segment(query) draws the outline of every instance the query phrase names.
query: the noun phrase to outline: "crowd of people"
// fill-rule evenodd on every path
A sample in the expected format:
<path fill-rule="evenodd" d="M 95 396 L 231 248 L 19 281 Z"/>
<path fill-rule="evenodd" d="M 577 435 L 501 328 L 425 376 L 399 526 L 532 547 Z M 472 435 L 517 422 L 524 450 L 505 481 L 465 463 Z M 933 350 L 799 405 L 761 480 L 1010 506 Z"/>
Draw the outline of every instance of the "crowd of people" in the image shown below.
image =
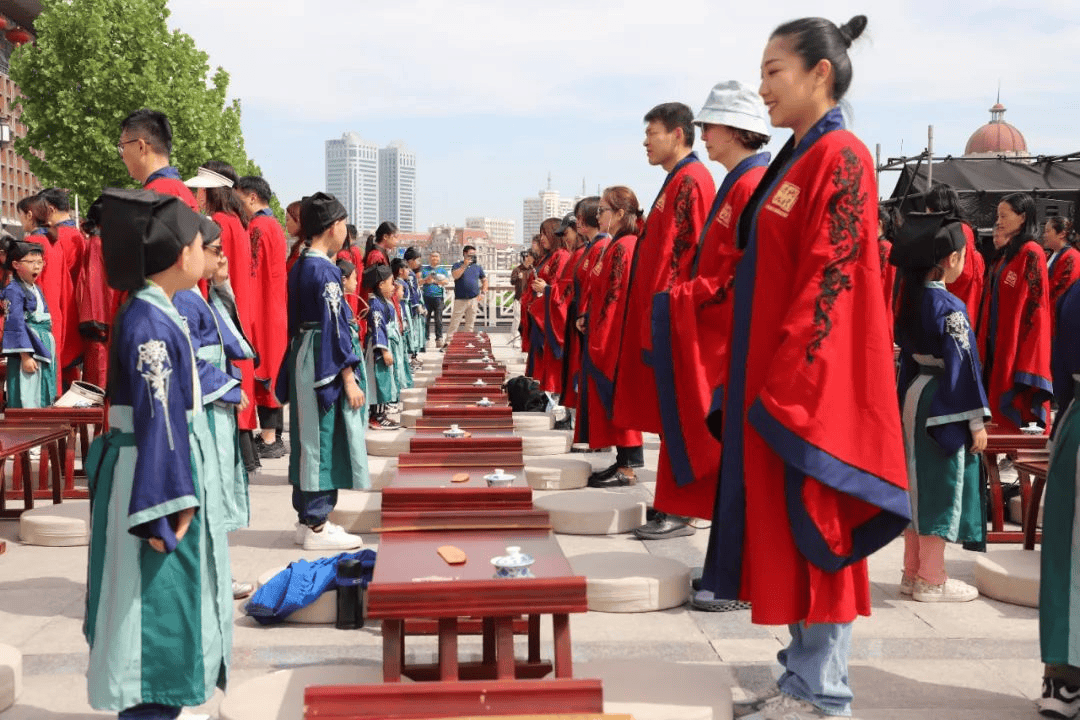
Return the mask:
<path fill-rule="evenodd" d="M 729 80 L 713 87 L 697 115 L 678 101 L 659 104 L 644 115 L 647 162 L 665 170 L 664 182 L 647 213 L 631 188 L 619 184 L 581 200 L 567 217 L 545 219 L 513 278 L 528 374 L 574 413 L 575 442 L 615 450 L 614 463 L 589 477 L 591 488 L 633 485 L 644 462 L 643 432 L 662 438 L 653 510 L 636 536 L 653 541 L 693 534 L 695 519 L 711 521 L 707 555 L 690 604 L 700 611 L 750 610 L 753 623 L 789 625 L 776 692 L 736 710 L 756 719 L 850 716 L 853 695 L 847 676 L 853 620 L 871 611 L 867 556 L 904 534 L 900 592 L 920 602 L 962 602 L 978 592 L 945 572 L 945 543 L 984 544 L 985 526 L 977 458 L 989 431 L 1050 433 L 1052 399 L 1059 410 L 1048 483 L 1042 582 L 1043 712 L 1069 718 L 1080 710 L 1080 662 L 1069 624 L 1077 593 L 1074 528 L 1080 414 L 1071 405 L 1080 371 L 1080 263 L 1069 221 L 1052 217 L 1040 231 L 1031 197 L 1011 194 L 1000 203 L 987 263 L 953 193 L 937 186 L 924 196 L 926 213 L 879 209 L 873 161 L 838 107 L 853 79 L 848 49 L 868 24 L 860 15 L 842 25 L 810 17 L 776 27 L 763 52 L 759 90 Z M 87 461 L 92 500 L 86 623 L 91 704 L 129 718 L 172 718 L 226 684 L 231 647 L 232 599 L 252 590 L 229 574 L 227 533 L 250 523 L 247 480 L 263 458 L 288 456 L 296 543 L 309 550 L 354 550 L 363 541 L 328 520 L 340 490 L 370 488 L 365 433 L 399 427 L 390 417 L 434 328 L 438 348 L 462 325 L 470 330 L 489 283 L 470 245 L 447 274 L 435 253 L 425 268 L 415 247 L 398 254 L 396 226 L 384 221 L 362 246 L 341 202 L 322 191 L 287 205 L 284 231 L 273 216 L 269 183 L 210 159 L 186 182 L 170 163 L 171 127 L 162 113 L 143 109 L 122 121 L 117 150 L 140 190 L 106 189 L 77 228 L 65 192 L 52 187 L 18 204 L 27 236 L 3 241 L 3 338 L 9 407 L 43 407 L 76 381 L 107 387 L 109 431 L 97 440 Z M 709 158 L 727 171 L 719 188 L 693 147 L 699 131 Z M 761 151 L 776 128 L 793 132 L 776 157 Z M 450 282 L 455 289 L 451 324 L 444 335 L 440 318 Z"/>
<path fill-rule="evenodd" d="M 1035 203 L 1027 194 L 1008 195 L 999 203 L 991 247 L 982 249 L 954 191 L 938 184 L 916 200 L 919 212 L 878 205 L 873 163 L 864 145 L 847 130 L 840 103 L 853 77 L 847 49 L 867 25 L 862 15 L 839 27 L 823 19 L 803 19 L 777 27 L 764 51 L 759 91 L 733 81 L 716 84 L 697 115 L 680 102 L 657 105 L 644 116 L 647 160 L 667 173 L 647 215 L 630 187 L 616 185 L 578 202 L 571 215 L 544 220 L 513 277 L 529 374 L 575 416 L 575 441 L 595 449 L 615 448 L 615 463 L 590 475 L 589 487 L 610 488 L 633 484 L 643 462 L 642 433 L 657 433 L 661 441 L 654 500 L 647 523 L 633 532 L 644 541 L 693 535 L 697 520 L 711 521 L 707 556 L 690 605 L 701 611 L 751 610 L 753 623 L 788 624 L 793 641 L 781 654 L 780 695 L 754 706 L 761 718 L 849 714 L 852 695 L 846 680 L 852 620 L 871 611 L 865 558 L 902 533 L 905 541 L 900 593 L 920 602 L 967 602 L 979 596 L 976 588 L 946 574 L 945 543 L 984 549 L 986 528 L 978 457 L 992 432 L 1050 434 L 1052 396 L 1064 414 L 1080 365 L 1078 336 L 1064 330 L 1080 267 L 1070 220 L 1052 216 L 1039 228 Z M 1044 648 L 1047 669 L 1041 709 L 1068 718 L 1080 711 L 1078 658 L 1066 650 L 1068 579 L 1076 575 L 1072 536 L 1077 430 L 1060 420 L 1073 439 L 1051 473 L 1046 503 L 1067 490 L 1053 555 L 1058 578 L 1053 600 L 1043 584 Z M 692 147 L 699 131 L 709 158 L 727 171 L 719 189 Z M 773 128 L 794 131 L 776 159 L 761 151 Z"/>

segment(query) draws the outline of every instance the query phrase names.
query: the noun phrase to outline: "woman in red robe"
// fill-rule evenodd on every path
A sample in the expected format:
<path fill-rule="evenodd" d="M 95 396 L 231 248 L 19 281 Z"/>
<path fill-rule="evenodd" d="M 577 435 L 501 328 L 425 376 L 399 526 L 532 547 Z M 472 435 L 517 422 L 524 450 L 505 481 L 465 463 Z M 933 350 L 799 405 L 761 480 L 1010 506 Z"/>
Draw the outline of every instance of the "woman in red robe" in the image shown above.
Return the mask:
<path fill-rule="evenodd" d="M 285 214 L 286 216 L 286 235 L 294 239 L 286 259 L 286 275 L 298 259 L 301 249 L 308 243 L 302 234 L 299 215 L 301 205 L 301 201 L 294 201 L 287 206 Z"/>
<path fill-rule="evenodd" d="M 578 380 L 581 368 L 582 346 L 582 334 L 576 327 L 578 315 L 584 311 L 585 286 L 589 267 L 594 264 L 598 255 L 596 248 L 596 239 L 601 236 L 596 215 L 600 199 L 597 195 L 580 200 L 575 207 L 576 231 L 580 239 L 580 248 L 571 258 L 566 323 L 562 369 L 560 381 L 560 404 L 568 408 L 578 408 Z"/>
<path fill-rule="evenodd" d="M 560 222 L 557 218 L 548 218 L 541 223 L 540 231 L 534 239 L 537 252 L 530 279 L 526 282 L 521 299 L 523 326 L 522 349 L 527 354 L 526 365 L 526 375 L 539 381 L 542 370 L 541 366 L 545 342 L 542 310 L 543 306 L 542 292 L 538 293 L 536 279 L 543 279 L 546 284 L 551 276 L 551 271 L 548 265 L 551 260 L 555 243 L 554 233 Z"/>
<path fill-rule="evenodd" d="M 896 294 L 896 267 L 887 261 L 893 246 L 892 240 L 898 228 L 898 213 L 894 208 L 881 206 L 879 210 L 878 228 L 879 246 L 879 259 L 882 269 L 882 276 L 883 294 L 889 316 L 894 317 L 894 302 Z"/>
<path fill-rule="evenodd" d="M 1036 208 L 1030 196 L 1019 192 L 1005 197 L 998 206 L 994 235 L 995 254 L 985 289 L 978 334 L 984 377 L 996 432 L 1013 433 L 1032 423 L 1049 430 L 1049 402 L 1052 396 L 1050 364 L 1050 323 L 1049 286 L 1045 253 L 1037 241 Z"/>
<path fill-rule="evenodd" d="M 1080 253 L 1074 245 L 1075 235 L 1071 221 L 1066 218 L 1058 216 L 1049 218 L 1045 224 L 1042 238 L 1044 248 L 1051 253 L 1047 261 L 1049 284 L 1049 300 L 1052 318 L 1052 332 L 1056 328 L 1057 304 L 1059 299 L 1080 277 Z"/>
<path fill-rule="evenodd" d="M 859 15 L 840 27 L 821 17 L 786 22 L 773 32 L 762 56 L 760 90 L 773 126 L 795 131 L 758 184 L 737 225 L 736 245 L 743 253 L 734 278 L 730 371 L 722 402 L 709 421 L 720 428 L 723 451 L 720 480 L 701 587 L 719 597 L 749 601 L 754 624 L 787 624 L 792 641 L 777 657 L 784 667 L 775 696 L 760 699 L 758 717 L 849 715 L 852 692 L 847 680 L 852 624 L 857 616 L 870 614 L 871 602 L 866 557 L 898 536 L 911 519 L 904 450 L 887 313 L 881 287 L 874 160 L 863 144 L 845 126 L 839 104 L 853 77 L 847 49 L 868 23 Z"/>
<path fill-rule="evenodd" d="M 378 227 L 375 232 L 367 238 L 362 266 L 358 266 L 358 272 L 362 272 L 361 268 L 367 268 L 377 264 L 389 265 L 391 257 L 397 246 L 398 227 L 393 223 L 385 220 Z"/>
<path fill-rule="evenodd" d="M 590 477 L 590 487 L 610 487 L 633 484 L 637 478 L 633 469 L 643 465 L 642 436 L 640 431 L 616 426 L 612 420 L 616 374 L 624 316 L 628 295 L 630 268 L 642 223 L 642 212 L 633 191 L 623 185 L 605 189 L 598 210 L 600 231 L 613 236 L 599 260 L 589 271 L 591 275 L 586 311 L 580 327 L 584 331 L 582 383 L 580 387 L 579 425 L 587 423 L 583 433 L 593 449 L 616 446 L 616 460 L 612 466 Z"/>
<path fill-rule="evenodd" d="M 533 338 L 528 364 L 528 374 L 539 382 L 542 389 L 547 392 L 557 392 L 561 364 L 562 348 L 554 334 L 552 323 L 565 318 L 565 293 L 569 279 L 564 276 L 570 255 L 564 241 L 565 235 L 557 235 L 562 221 L 550 217 L 541 224 L 541 244 L 545 255 L 536 266 L 536 275 L 531 284 L 532 296 L 528 308 Z"/>

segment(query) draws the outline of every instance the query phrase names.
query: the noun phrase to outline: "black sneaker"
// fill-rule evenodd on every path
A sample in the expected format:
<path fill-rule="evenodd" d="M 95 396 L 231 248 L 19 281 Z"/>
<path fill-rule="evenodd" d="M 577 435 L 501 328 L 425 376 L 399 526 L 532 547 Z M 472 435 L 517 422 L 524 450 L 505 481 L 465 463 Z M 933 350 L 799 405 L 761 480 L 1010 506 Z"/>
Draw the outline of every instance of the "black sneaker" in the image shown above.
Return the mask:
<path fill-rule="evenodd" d="M 649 522 L 635 529 L 634 533 L 637 538 L 644 540 L 658 540 L 693 535 L 697 531 L 689 523 L 688 518 L 672 515 L 657 511 Z"/>
<path fill-rule="evenodd" d="M 1039 713 L 1044 716 L 1066 720 L 1075 716 L 1080 712 L 1080 686 L 1068 686 L 1062 678 L 1044 678 L 1042 696 L 1037 702 Z"/>
<path fill-rule="evenodd" d="M 271 459 L 278 459 L 286 456 L 288 452 L 281 436 L 279 435 L 274 442 L 268 444 L 260 437 L 256 439 L 256 449 L 260 458 Z"/>

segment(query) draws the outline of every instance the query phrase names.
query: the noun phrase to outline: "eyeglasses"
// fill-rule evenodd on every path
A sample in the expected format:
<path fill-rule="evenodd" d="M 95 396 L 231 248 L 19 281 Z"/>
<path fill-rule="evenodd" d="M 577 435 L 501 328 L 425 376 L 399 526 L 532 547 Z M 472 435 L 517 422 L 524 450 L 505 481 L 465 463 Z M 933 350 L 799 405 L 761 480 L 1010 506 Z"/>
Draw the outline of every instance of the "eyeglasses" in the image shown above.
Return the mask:
<path fill-rule="evenodd" d="M 203 247 L 204 251 L 207 251 L 213 255 L 213 256 L 218 257 L 222 254 L 222 245 L 204 245 Z"/>
<path fill-rule="evenodd" d="M 117 144 L 116 148 L 118 153 L 120 157 L 123 157 L 124 151 L 124 146 L 131 143 L 137 142 L 141 140 L 141 138 L 136 138 L 126 141 L 122 141 Z"/>
<path fill-rule="evenodd" d="M 44 263 L 44 259 L 38 258 L 40 259 L 28 260 L 22 260 L 14 261 L 26 266 L 33 267 L 43 267 Z"/>

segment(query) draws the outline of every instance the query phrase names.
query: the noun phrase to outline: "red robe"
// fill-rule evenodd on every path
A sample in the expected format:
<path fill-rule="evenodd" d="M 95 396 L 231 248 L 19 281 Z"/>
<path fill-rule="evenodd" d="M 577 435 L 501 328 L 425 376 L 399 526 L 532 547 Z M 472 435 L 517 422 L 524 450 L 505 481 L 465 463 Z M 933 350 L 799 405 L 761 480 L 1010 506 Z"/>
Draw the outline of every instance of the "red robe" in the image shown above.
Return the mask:
<path fill-rule="evenodd" d="M 379 264 L 389 265 L 390 263 L 385 251 L 381 248 L 377 246 L 370 251 L 365 256 L 362 264 L 357 268 L 359 270 Z"/>
<path fill-rule="evenodd" d="M 557 338 L 562 348 L 562 357 L 559 381 L 557 391 L 560 396 L 560 404 L 566 407 L 576 407 L 577 397 L 575 374 L 580 367 L 581 347 L 581 335 L 576 328 L 576 319 L 579 313 L 578 289 L 583 266 L 587 254 L 591 249 L 591 245 L 586 243 L 574 250 L 566 269 L 565 304 L 561 306 L 565 317 L 562 326 L 561 338 Z"/>
<path fill-rule="evenodd" d="M 761 181 L 761 191 L 743 213 L 736 238 L 745 249 L 735 275 L 730 373 L 721 408 L 709 421 L 722 424 L 724 455 L 702 586 L 719 596 L 752 602 L 752 621 L 757 624 L 848 623 L 872 607 L 865 557 L 894 539 L 910 521 L 905 455 L 879 261 L 875 165 L 864 145 L 844 128 L 839 108 L 827 112 L 796 146 L 790 139 Z"/>
<path fill-rule="evenodd" d="M 123 299 L 123 293 L 116 291 L 108 285 L 102 253 L 100 236 L 89 237 L 75 291 L 78 313 L 78 327 L 83 343 L 83 379 L 102 388 L 106 387 L 107 379 L 109 337 L 114 316 Z"/>
<path fill-rule="evenodd" d="M 351 263 L 356 267 L 358 274 L 358 278 L 362 275 L 364 267 L 364 261 L 363 248 L 355 245 L 337 252 L 336 259 L 344 259 Z"/>
<path fill-rule="evenodd" d="M 69 368 L 78 363 L 83 353 L 83 342 L 79 330 L 79 312 L 75 290 L 80 272 L 84 262 L 86 239 L 72 221 L 55 226 L 58 237 L 57 244 L 62 245 L 68 278 L 64 281 L 63 294 L 61 300 L 63 304 L 62 313 L 64 325 L 63 334 L 64 341 L 61 355 L 61 368 Z"/>
<path fill-rule="evenodd" d="M 196 199 L 187 186 L 179 179 L 167 177 L 156 177 L 144 186 L 144 189 L 152 190 L 163 194 L 176 196 L 182 200 L 195 212 L 200 212 Z"/>
<path fill-rule="evenodd" d="M 1017 433 L 1021 427 L 1033 422 L 1049 428 L 1049 401 L 1053 395 L 1050 367 L 1051 327 L 1047 266 L 1043 248 L 1029 239 L 1010 260 L 1002 254 L 992 263 L 978 328 L 978 338 L 992 417 L 998 432 Z"/>
<path fill-rule="evenodd" d="M 611 239 L 599 261 L 590 271 L 591 275 L 583 359 L 583 378 L 578 418 L 580 426 L 583 419 L 582 437 L 586 437 L 591 448 L 604 448 L 612 446 L 633 447 L 642 445 L 641 431 L 621 427 L 614 423 L 611 416 L 614 399 L 614 380 L 619 357 L 619 340 L 623 330 L 622 320 L 628 300 L 630 268 L 638 239 L 636 235 L 623 234 Z"/>
<path fill-rule="evenodd" d="M 570 253 L 561 247 L 551 252 L 538 266 L 537 277 L 548 285 L 540 295 L 533 294 L 528 309 L 533 336 L 528 364 L 529 376 L 537 380 L 544 391 L 557 392 L 561 366 L 562 347 L 552 345 L 554 339 L 551 324 L 549 297 L 553 288 L 558 284 L 568 263 Z M 565 321 L 565 308 L 560 315 Z"/>
<path fill-rule="evenodd" d="M 687 280 L 676 284 L 670 291 L 654 295 L 652 318 L 652 365 L 655 371 L 663 430 L 653 507 L 667 513 L 708 519 L 712 517 L 722 448 L 705 423 L 717 389 L 726 382 L 732 311 L 730 289 L 740 252 L 735 248 L 734 230 L 742 211 L 768 166 L 769 155 L 765 152 L 748 157 L 729 172 L 717 191 Z"/>
<path fill-rule="evenodd" d="M 1057 326 L 1057 303 L 1060 298 L 1080 277 L 1080 251 L 1070 245 L 1066 245 L 1053 261 L 1053 265 L 1048 267 L 1049 291 L 1049 298 L 1052 320 L 1052 335 Z"/>
<path fill-rule="evenodd" d="M 221 241 L 223 250 L 229 262 L 229 278 L 236 303 L 236 308 L 242 331 L 247 338 L 253 338 L 253 317 L 255 297 L 253 278 L 251 238 L 238 217 L 229 213 L 217 212 L 211 218 L 222 228 Z M 238 411 L 238 426 L 241 431 L 253 430 L 258 426 L 256 417 L 254 360 L 233 360 L 234 365 L 241 371 L 241 388 L 250 400 L 246 409 Z M 259 307 L 259 313 L 263 312 L 264 308 Z"/>
<path fill-rule="evenodd" d="M 881 265 L 883 294 L 889 318 L 894 318 L 894 299 L 896 291 L 896 267 L 889 262 L 889 258 L 893 245 L 891 241 L 884 238 L 879 238 L 879 260 Z M 890 322 L 890 332 L 894 326 Z"/>
<path fill-rule="evenodd" d="M 651 208 L 634 259 L 630 276 L 630 293 L 625 314 L 615 392 L 614 421 L 620 425 L 650 432 L 661 432 L 661 422 L 654 372 L 642 355 L 651 352 L 652 343 L 650 318 L 653 294 L 670 289 L 677 282 L 688 278 L 696 246 L 715 195 L 715 185 L 708 168 L 692 153 L 672 169 Z"/>
<path fill-rule="evenodd" d="M 274 408 L 280 406 L 274 392 L 274 385 L 287 349 L 287 279 L 285 266 L 286 242 L 283 230 L 272 214 L 262 213 L 254 216 L 248 226 L 253 253 L 253 291 L 258 312 L 254 313 L 251 339 L 258 359 L 258 365 L 254 368 L 255 390 L 254 402 L 259 406 Z"/>
<path fill-rule="evenodd" d="M 580 317 L 587 317 L 593 290 L 596 286 L 597 275 L 592 271 L 599 265 L 612 237 L 606 234 L 598 234 L 590 245 L 575 276 L 575 294 L 576 314 Z M 570 360 L 576 364 L 569 370 L 574 374 L 567 394 L 578 410 L 578 421 L 575 425 L 575 443 L 588 443 L 587 422 L 581 421 L 586 414 L 586 405 L 583 396 L 587 381 L 584 376 L 585 336 L 574 328 L 574 332 L 578 335 L 577 346 L 579 348 L 577 357 Z M 559 401 L 565 405 L 566 399 Z"/>
<path fill-rule="evenodd" d="M 974 232 L 968 224 L 963 223 L 962 227 L 966 242 L 965 264 L 960 276 L 952 283 L 947 284 L 947 289 L 954 295 L 964 302 L 967 308 L 969 318 L 980 318 L 980 304 L 983 296 L 986 271 L 986 266 L 982 255 L 977 249 Z"/>
<path fill-rule="evenodd" d="M 62 390 L 62 373 L 67 324 L 65 314 L 71 294 L 71 276 L 67 269 L 66 248 L 59 240 L 54 242 L 47 234 L 32 234 L 26 240 L 40 243 L 43 247 L 44 266 L 37 280 L 50 314 L 56 350 L 55 362 L 59 361 L 56 371 L 58 397 Z"/>

